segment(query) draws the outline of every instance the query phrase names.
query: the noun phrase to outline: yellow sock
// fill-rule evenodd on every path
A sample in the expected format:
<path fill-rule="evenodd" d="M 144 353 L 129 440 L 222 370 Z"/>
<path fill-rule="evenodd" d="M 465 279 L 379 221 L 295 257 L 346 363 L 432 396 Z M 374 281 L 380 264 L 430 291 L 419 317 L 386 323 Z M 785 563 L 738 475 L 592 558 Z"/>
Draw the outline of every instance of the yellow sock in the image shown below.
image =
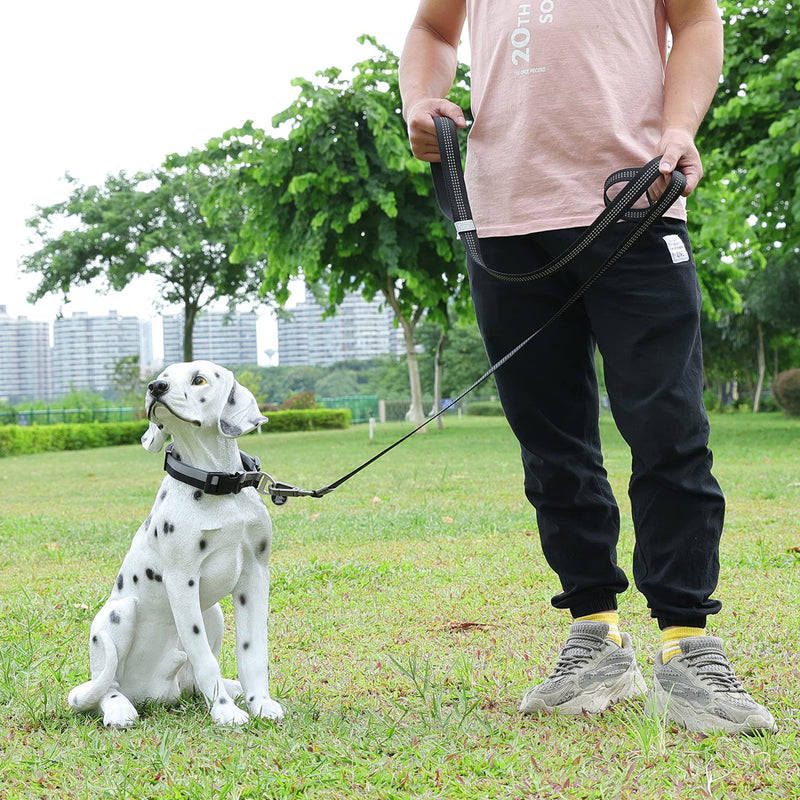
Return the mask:
<path fill-rule="evenodd" d="M 680 640 L 684 638 L 700 636 L 704 636 L 706 631 L 702 628 L 688 627 L 675 627 L 661 631 L 662 655 L 662 662 L 666 663 L 673 657 L 681 653 Z"/>
<path fill-rule="evenodd" d="M 606 638 L 610 639 L 619 646 L 622 646 L 622 642 L 619 625 L 619 614 L 615 612 L 602 612 L 581 617 L 576 618 L 575 621 L 594 621 L 606 623 L 610 626 Z"/>

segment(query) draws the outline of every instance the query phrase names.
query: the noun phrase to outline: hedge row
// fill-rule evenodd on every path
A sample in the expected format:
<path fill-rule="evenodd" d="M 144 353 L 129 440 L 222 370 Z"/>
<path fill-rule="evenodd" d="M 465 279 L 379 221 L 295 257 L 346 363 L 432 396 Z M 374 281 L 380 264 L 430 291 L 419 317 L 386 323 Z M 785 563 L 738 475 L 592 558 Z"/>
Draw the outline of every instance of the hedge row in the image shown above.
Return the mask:
<path fill-rule="evenodd" d="M 7 425 L 0 427 L 0 456 L 23 455 L 53 451 L 75 450 L 138 443 L 147 428 L 147 420 L 134 422 L 39 425 L 24 427 Z M 269 421 L 261 430 L 267 433 L 276 432 L 309 431 L 327 429 L 346 428 L 350 425 L 351 413 L 348 409 L 317 409 L 309 410 L 270 412 Z"/>
<path fill-rule="evenodd" d="M 308 431 L 328 429 L 343 429 L 350 426 L 352 415 L 351 409 L 331 409 L 317 408 L 311 409 L 266 412 L 269 422 L 263 426 L 261 430 L 266 433 Z"/>
<path fill-rule="evenodd" d="M 136 421 L 116 423 L 92 423 L 37 425 L 24 427 L 14 426 L 0 426 L 0 456 L 32 454 L 51 451 L 78 450 L 100 447 L 137 443 L 147 428 L 147 421 Z"/>
<path fill-rule="evenodd" d="M 503 408 L 499 402 L 481 401 L 467 403 L 466 412 L 468 416 L 504 416 Z"/>

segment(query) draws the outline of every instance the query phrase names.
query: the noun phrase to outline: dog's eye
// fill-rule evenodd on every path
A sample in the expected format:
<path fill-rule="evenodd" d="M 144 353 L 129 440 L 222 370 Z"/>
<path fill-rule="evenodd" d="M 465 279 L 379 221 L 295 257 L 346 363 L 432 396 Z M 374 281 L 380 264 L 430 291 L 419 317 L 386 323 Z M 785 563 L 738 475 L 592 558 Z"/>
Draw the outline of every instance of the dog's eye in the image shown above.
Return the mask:
<path fill-rule="evenodd" d="M 201 386 L 207 383 L 206 379 L 202 375 L 198 375 L 193 378 L 191 382 L 193 386 Z"/>

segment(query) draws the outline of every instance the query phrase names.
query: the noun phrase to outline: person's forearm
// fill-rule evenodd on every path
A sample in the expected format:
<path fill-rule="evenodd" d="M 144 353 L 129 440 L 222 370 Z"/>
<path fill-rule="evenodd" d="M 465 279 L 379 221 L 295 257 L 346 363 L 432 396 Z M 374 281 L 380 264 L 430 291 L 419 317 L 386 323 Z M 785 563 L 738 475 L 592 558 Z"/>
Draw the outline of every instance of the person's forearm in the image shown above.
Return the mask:
<path fill-rule="evenodd" d="M 721 20 L 717 17 L 699 20 L 684 26 L 674 33 L 673 47 L 667 62 L 665 82 L 665 93 L 662 132 L 669 130 L 681 130 L 693 138 L 697 132 L 717 89 L 723 61 L 723 37 Z"/>
<path fill-rule="evenodd" d="M 458 44 L 466 13 L 464 0 L 422 0 L 416 17 L 407 37 L 399 68 L 399 78 L 404 118 L 407 124 L 412 153 L 419 159 L 437 162 L 440 158 L 434 117 L 450 117 L 460 128 L 466 125 L 463 109 L 446 99 L 455 77 L 458 64 L 457 54 Z"/>
<path fill-rule="evenodd" d="M 445 98 L 449 92 L 455 77 L 457 66 L 457 48 L 440 37 L 437 33 L 421 24 L 415 24 L 409 31 L 401 57 L 399 68 L 399 81 L 402 100 L 404 117 L 408 119 L 409 112 L 419 101 L 432 98 Z"/>

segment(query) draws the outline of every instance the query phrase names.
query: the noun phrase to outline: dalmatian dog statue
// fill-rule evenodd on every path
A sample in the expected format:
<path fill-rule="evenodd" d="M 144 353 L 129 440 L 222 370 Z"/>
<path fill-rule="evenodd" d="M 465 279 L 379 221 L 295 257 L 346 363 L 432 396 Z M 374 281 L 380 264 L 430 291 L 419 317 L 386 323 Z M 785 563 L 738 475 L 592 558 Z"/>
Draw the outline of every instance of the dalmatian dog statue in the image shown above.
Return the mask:
<path fill-rule="evenodd" d="M 149 452 L 160 452 L 170 437 L 163 480 L 151 512 L 135 535 L 109 597 L 91 625 L 89 648 L 91 679 L 69 692 L 68 705 L 77 712 L 102 713 L 106 727 L 129 728 L 139 717 L 135 705 L 147 699 L 174 703 L 183 692 L 198 692 L 204 697 L 214 723 L 234 727 L 248 722 L 249 714 L 234 702 L 241 694 L 251 715 L 280 722 L 284 709 L 269 694 L 267 637 L 271 522 L 265 506 L 255 487 L 261 477 L 256 461 L 240 451 L 235 438 L 266 422 L 252 394 L 238 383 L 230 371 L 207 361 L 173 364 L 148 386 L 145 405 L 150 425 L 141 442 Z M 218 601 L 229 594 L 233 597 L 239 682 L 223 679 L 218 661 L 223 635 L 223 614 Z"/>

